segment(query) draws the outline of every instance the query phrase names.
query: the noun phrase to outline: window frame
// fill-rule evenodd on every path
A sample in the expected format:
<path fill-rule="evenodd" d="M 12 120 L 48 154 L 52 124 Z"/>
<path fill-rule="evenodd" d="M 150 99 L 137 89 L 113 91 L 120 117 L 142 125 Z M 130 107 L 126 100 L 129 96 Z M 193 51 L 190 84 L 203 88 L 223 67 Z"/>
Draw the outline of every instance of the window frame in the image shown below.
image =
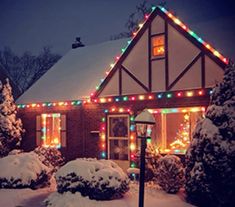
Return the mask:
<path fill-rule="evenodd" d="M 108 149 L 108 159 L 112 159 L 110 157 L 110 151 L 112 150 L 110 146 L 110 141 L 118 140 L 123 141 L 127 141 L 128 147 L 127 145 L 128 153 L 128 159 L 126 160 L 121 160 L 117 159 L 117 161 L 129 161 L 130 159 L 130 149 L 129 151 L 130 143 L 130 118 L 129 114 L 108 114 L 107 117 L 107 143 Z M 123 137 L 124 136 L 112 136 L 110 133 L 110 118 L 121 118 L 123 117 L 127 119 L 127 136 Z"/>
<path fill-rule="evenodd" d="M 60 127 L 59 131 L 60 135 L 60 145 L 59 147 L 49 146 L 48 147 L 56 148 L 60 149 L 64 147 L 66 147 L 66 140 L 67 142 L 66 136 L 67 132 L 66 121 L 66 115 L 64 114 L 59 113 L 55 113 L 51 112 L 53 113 L 42 113 L 37 115 L 36 118 L 36 146 L 43 146 L 43 142 L 42 137 L 43 135 L 43 131 L 42 126 L 43 128 L 42 122 L 42 118 L 43 114 L 49 115 L 58 114 L 60 115 Z"/>
<path fill-rule="evenodd" d="M 162 35 L 162 33 L 160 34 L 156 34 L 152 36 L 151 37 L 151 57 L 152 59 L 159 58 L 164 58 L 165 56 L 166 51 L 165 47 L 166 47 L 165 41 L 166 43 L 165 39 L 166 37 L 164 33 Z M 162 47 L 164 48 L 164 50 L 163 54 L 155 55 L 154 54 L 154 50 L 155 48 L 159 48 Z M 163 44 L 155 45 L 154 44 L 154 39 L 156 38 L 163 38 Z"/>

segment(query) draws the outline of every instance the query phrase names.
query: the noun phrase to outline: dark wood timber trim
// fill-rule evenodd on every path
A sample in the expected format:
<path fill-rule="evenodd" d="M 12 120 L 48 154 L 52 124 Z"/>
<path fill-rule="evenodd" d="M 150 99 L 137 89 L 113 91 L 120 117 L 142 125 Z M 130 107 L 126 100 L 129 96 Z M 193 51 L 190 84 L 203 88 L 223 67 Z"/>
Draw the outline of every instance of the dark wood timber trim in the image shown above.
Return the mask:
<path fill-rule="evenodd" d="M 151 59 L 151 61 L 156 61 L 165 59 L 165 56 L 161 56 L 163 57 L 156 57 Z"/>
<path fill-rule="evenodd" d="M 122 95 L 122 71 L 120 67 L 119 70 L 119 95 Z"/>
<path fill-rule="evenodd" d="M 183 77 L 185 73 L 189 71 L 192 66 L 196 63 L 199 58 L 201 58 L 201 55 L 203 54 L 199 53 L 192 61 L 189 65 L 186 66 L 186 67 L 179 75 L 171 84 L 169 87 L 169 90 L 173 88 L 171 87 L 175 87 L 173 86 Z"/>
<path fill-rule="evenodd" d="M 151 34 L 151 39 L 153 37 L 165 35 L 165 32 L 160 32 L 162 33 Z"/>
<path fill-rule="evenodd" d="M 152 54 L 152 47 L 151 32 L 151 23 L 148 30 L 148 85 L 149 91 L 152 91 L 152 64 L 151 60 Z"/>
<path fill-rule="evenodd" d="M 143 26 L 140 31 L 139 31 L 135 37 L 128 46 L 124 53 L 123 53 L 118 61 L 115 65 L 114 67 L 102 83 L 97 91 L 95 92 L 93 97 L 96 98 L 100 95 L 103 90 L 108 83 L 109 81 L 118 69 L 122 64 L 123 62 L 129 54 L 130 52 L 138 42 L 141 37 L 142 37 L 146 30 L 149 26 L 157 14 L 157 12 L 153 12 L 148 18 Z"/>
<path fill-rule="evenodd" d="M 124 53 L 123 53 L 118 61 L 107 77 L 105 79 L 98 89 L 94 94 L 94 98 L 97 98 L 101 93 L 112 77 L 118 69 L 129 54 L 130 52 L 137 43 L 142 36 L 153 20 L 157 15 L 161 16 L 165 21 L 175 29 L 182 35 L 190 41 L 206 55 L 211 58 L 214 62 L 220 66 L 223 71 L 227 65 L 221 60 L 217 57 L 213 55 L 213 53 L 206 48 L 205 49 L 204 45 L 199 42 L 179 26 L 180 25 L 175 24 L 173 20 L 169 17 L 158 7 L 156 7 L 156 8 L 150 15 L 141 29 L 137 34 L 135 37 L 128 46 Z M 168 91 L 169 89 L 171 87 L 168 87 Z M 165 64 L 168 64 L 168 60 L 167 63 Z M 167 33 L 166 36 L 168 36 Z M 164 39 L 169 39 L 167 38 L 166 38 Z"/>
<path fill-rule="evenodd" d="M 133 75 L 128 69 L 123 66 L 120 67 L 122 67 L 122 71 L 123 70 L 137 83 L 147 92 L 149 92 L 149 91 L 148 87 L 147 87 Z"/>
<path fill-rule="evenodd" d="M 168 56 L 168 24 L 166 20 L 165 21 L 165 26 L 164 24 L 165 30 L 165 87 L 166 91 L 168 90 L 169 82 L 169 64 L 168 59 L 169 61 Z"/>
<path fill-rule="evenodd" d="M 205 88 L 205 56 L 206 55 L 202 54 L 201 59 L 201 82 L 202 86 L 201 84 L 202 88 Z"/>

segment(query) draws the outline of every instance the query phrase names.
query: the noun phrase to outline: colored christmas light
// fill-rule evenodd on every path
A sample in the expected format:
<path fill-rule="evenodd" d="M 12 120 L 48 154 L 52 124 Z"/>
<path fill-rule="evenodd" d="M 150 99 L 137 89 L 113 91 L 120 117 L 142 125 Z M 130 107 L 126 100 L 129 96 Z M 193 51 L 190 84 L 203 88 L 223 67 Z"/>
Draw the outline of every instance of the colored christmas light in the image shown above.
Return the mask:
<path fill-rule="evenodd" d="M 129 96 L 108 97 L 104 98 L 94 99 L 87 99 L 83 101 L 79 100 L 75 101 L 57 102 L 34 103 L 30 104 L 19 104 L 16 106 L 20 109 L 30 108 L 51 107 L 58 107 L 75 106 L 79 106 L 83 104 L 96 103 L 105 103 L 109 102 L 109 103 L 113 102 L 128 101 L 135 101 L 137 100 L 142 101 L 148 99 L 148 100 L 152 100 L 166 98 L 171 98 L 175 97 L 176 98 L 189 97 L 187 98 L 206 95 L 211 95 L 212 93 L 212 89 L 195 89 L 197 90 L 183 91 L 179 91 L 168 93 L 170 92 L 165 92 L 153 94 L 140 95 L 136 97 L 131 95 Z"/>
<path fill-rule="evenodd" d="M 129 149 L 131 153 L 130 154 L 130 159 L 133 160 L 134 158 L 134 153 L 136 149 L 136 141 L 135 137 L 136 137 L 135 131 L 134 118 L 133 113 L 130 108 L 124 108 L 120 107 L 120 108 L 113 107 L 109 109 L 105 109 L 104 112 L 105 114 L 110 113 L 110 114 L 115 113 L 116 115 L 117 111 L 119 113 L 129 113 L 130 126 L 129 139 Z M 101 158 L 107 158 L 106 155 L 106 137 L 107 131 L 105 125 L 106 118 L 104 117 L 102 117 L 100 127 L 100 138 L 101 154 Z M 135 164 L 132 160 L 131 165 L 131 166 L 135 166 Z"/>
<path fill-rule="evenodd" d="M 201 44 L 205 46 L 210 52 L 217 57 L 226 64 L 228 64 L 228 59 L 226 58 L 222 55 L 216 50 L 203 40 L 194 32 L 186 27 L 186 25 L 184 24 L 176 17 L 171 13 L 168 11 L 163 7 L 159 6 L 159 7 L 161 10 L 162 11 L 170 18 L 174 21 L 174 23 L 178 25 L 186 31 Z"/>

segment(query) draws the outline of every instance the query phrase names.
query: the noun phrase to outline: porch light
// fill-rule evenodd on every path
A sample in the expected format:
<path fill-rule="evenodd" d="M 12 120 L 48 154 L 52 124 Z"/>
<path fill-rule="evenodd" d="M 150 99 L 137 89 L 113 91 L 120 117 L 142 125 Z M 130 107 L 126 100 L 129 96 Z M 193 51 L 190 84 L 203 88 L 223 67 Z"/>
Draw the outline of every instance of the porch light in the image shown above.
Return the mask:
<path fill-rule="evenodd" d="M 140 172 L 139 191 L 139 207 L 143 207 L 144 205 L 144 189 L 145 171 L 145 152 L 147 144 L 146 143 L 147 138 L 151 136 L 152 128 L 155 123 L 155 120 L 152 114 L 146 109 L 145 110 L 140 113 L 140 114 L 136 116 L 135 121 L 136 125 L 137 137 L 141 139 L 141 146 L 140 165 Z"/>

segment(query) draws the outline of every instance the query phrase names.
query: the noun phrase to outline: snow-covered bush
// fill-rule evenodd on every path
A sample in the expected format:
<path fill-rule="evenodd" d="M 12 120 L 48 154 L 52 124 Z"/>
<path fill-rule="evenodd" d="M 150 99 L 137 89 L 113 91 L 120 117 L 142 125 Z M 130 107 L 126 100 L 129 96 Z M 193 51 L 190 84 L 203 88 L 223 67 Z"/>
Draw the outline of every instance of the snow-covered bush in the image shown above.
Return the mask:
<path fill-rule="evenodd" d="M 181 162 L 180 158 L 174 155 L 167 155 L 163 157 L 161 157 L 158 161 L 158 167 L 156 170 L 156 180 L 158 184 L 162 189 L 168 193 L 177 193 L 184 183 L 184 170 L 182 162 Z"/>
<path fill-rule="evenodd" d="M 77 159 L 68 163 L 59 169 L 56 175 L 57 188 L 59 193 L 63 193 L 69 191 L 73 193 L 80 192 L 84 196 L 89 196 L 90 199 L 103 200 L 109 200 L 122 197 L 129 189 L 129 180 L 127 176 L 119 166 L 113 162 L 109 160 L 84 159 L 83 159 Z"/>
<path fill-rule="evenodd" d="M 0 157 L 6 156 L 8 153 L 18 145 L 19 145 L 21 140 L 21 136 L 24 130 L 22 128 L 22 123 L 20 119 L 16 118 L 17 108 L 14 102 L 14 99 L 12 95 L 12 91 L 8 78 L 5 85 L 2 85 L 2 83 L 0 80 Z"/>
<path fill-rule="evenodd" d="M 64 158 L 63 158 L 61 153 L 58 149 L 54 148 L 49 148 L 38 146 L 34 151 L 38 156 L 42 163 L 51 169 L 53 173 L 54 172 L 58 170 L 57 169 L 63 165 L 64 163 Z"/>
<path fill-rule="evenodd" d="M 0 188 L 26 188 L 28 187 L 34 189 L 41 187 L 43 187 L 47 185 L 50 179 L 51 175 L 47 166 L 46 166 L 39 160 L 37 155 L 35 153 L 31 152 L 29 153 L 23 153 L 15 155 L 10 155 L 0 159 L 0 164 L 1 168 L 0 173 Z"/>
<path fill-rule="evenodd" d="M 11 151 L 7 154 L 10 155 L 15 155 L 23 153 L 23 150 L 19 149 L 15 149 Z"/>
<path fill-rule="evenodd" d="M 198 123 L 194 132 L 192 141 L 186 155 L 186 184 L 185 188 L 187 194 L 188 200 L 197 205 L 202 206 L 234 206 L 235 202 L 235 70 L 234 66 L 231 66 L 226 69 L 223 81 L 214 88 L 211 100 L 211 104 L 208 108 L 204 119 L 203 119 Z"/>
<path fill-rule="evenodd" d="M 145 154 L 145 182 L 147 182 L 153 179 L 155 175 L 155 172 L 157 168 L 159 158 L 161 158 L 161 156 L 158 150 L 153 144 L 149 143 L 147 143 L 147 146 Z M 135 156 L 137 158 L 136 160 L 137 166 L 140 166 L 140 150 L 138 150 Z"/>

